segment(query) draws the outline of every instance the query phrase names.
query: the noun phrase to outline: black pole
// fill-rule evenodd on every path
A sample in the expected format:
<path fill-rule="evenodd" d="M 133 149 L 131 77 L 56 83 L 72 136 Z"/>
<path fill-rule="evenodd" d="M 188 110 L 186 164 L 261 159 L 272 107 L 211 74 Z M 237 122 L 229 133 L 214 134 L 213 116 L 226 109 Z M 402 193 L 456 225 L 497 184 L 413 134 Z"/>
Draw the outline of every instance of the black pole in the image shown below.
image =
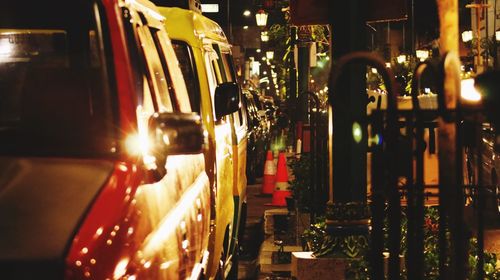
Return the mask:
<path fill-rule="evenodd" d="M 333 144 L 333 189 L 335 202 L 348 202 L 353 201 L 366 202 L 366 175 L 367 129 L 364 120 L 366 116 L 366 65 L 357 64 L 347 66 L 339 80 L 338 91 L 333 93 L 334 97 L 333 123 L 335 140 Z M 362 51 L 366 49 L 366 28 L 365 1 L 357 0 L 350 1 L 332 1 L 332 20 L 333 56 L 334 61 L 347 54 L 357 51 Z M 361 139 L 353 140 L 353 129 L 361 133 Z M 332 90 L 332 84 L 328 87 Z"/>

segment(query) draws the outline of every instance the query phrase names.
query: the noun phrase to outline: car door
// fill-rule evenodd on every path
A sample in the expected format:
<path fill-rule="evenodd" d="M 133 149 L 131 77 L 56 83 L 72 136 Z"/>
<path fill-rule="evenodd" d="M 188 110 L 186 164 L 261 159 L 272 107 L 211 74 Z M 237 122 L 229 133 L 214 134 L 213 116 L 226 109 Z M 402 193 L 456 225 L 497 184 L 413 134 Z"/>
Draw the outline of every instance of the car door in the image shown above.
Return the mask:
<path fill-rule="evenodd" d="M 208 178 L 204 170 L 204 158 L 202 153 L 167 156 L 165 162 L 157 162 L 156 164 L 164 164 L 165 172 L 159 180 L 146 182 L 141 185 L 135 197 L 137 205 L 141 212 L 143 228 L 150 228 L 138 252 L 131 261 L 136 270 L 136 275 L 143 279 L 183 279 L 201 273 L 201 261 L 207 253 L 210 215 L 210 187 Z M 162 23 L 154 16 L 154 12 L 129 10 L 129 41 L 131 46 L 137 49 L 136 66 L 143 68 L 135 73 L 142 82 L 142 89 L 138 96 L 137 116 L 139 141 L 147 138 L 150 132 L 149 123 L 154 115 L 165 113 L 186 113 L 191 111 L 185 85 L 178 67 L 178 63 Z M 151 158 L 146 154 L 142 156 L 146 161 Z M 141 148 L 146 148 L 146 142 Z"/>

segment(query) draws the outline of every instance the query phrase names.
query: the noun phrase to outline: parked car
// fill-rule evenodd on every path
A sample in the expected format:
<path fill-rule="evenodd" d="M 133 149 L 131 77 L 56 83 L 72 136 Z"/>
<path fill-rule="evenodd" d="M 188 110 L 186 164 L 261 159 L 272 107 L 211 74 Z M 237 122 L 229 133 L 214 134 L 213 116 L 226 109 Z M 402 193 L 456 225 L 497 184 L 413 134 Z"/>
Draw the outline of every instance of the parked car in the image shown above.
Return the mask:
<path fill-rule="evenodd" d="M 252 95 L 257 112 L 258 116 L 265 120 L 266 124 L 266 128 L 269 132 L 271 129 L 271 118 L 268 116 L 272 116 L 272 111 L 268 110 L 264 104 L 264 97 L 263 97 L 255 90 L 251 89 L 247 89 L 248 92 Z"/>
<path fill-rule="evenodd" d="M 270 149 L 270 137 L 271 139 L 270 131 L 265 113 L 261 113 L 264 111 L 258 109 L 253 95 L 250 91 L 244 90 L 242 99 L 246 113 L 248 128 L 247 161 L 247 178 L 249 183 L 254 183 L 256 177 L 260 177 L 263 175 L 263 171 L 267 150 Z"/>
<path fill-rule="evenodd" d="M 164 19 L 150 1 L 94 0 L 47 0 L 26 2 L 16 1 L 2 6 L 0 12 L 0 279 L 197 279 L 206 268 L 209 244 L 211 186 L 205 168 L 206 135 L 200 116 L 192 112 L 186 87 L 168 36 L 163 25 Z"/>
<path fill-rule="evenodd" d="M 210 149 L 206 156 L 206 164 L 209 177 L 214 181 L 217 188 L 215 202 L 215 227 L 210 237 L 210 252 L 207 278 L 223 277 L 235 278 L 237 271 L 237 255 L 239 228 L 243 226 L 246 214 L 246 189 L 247 123 L 240 103 L 241 95 L 234 70 L 230 45 L 221 28 L 217 23 L 203 16 L 200 12 L 173 7 L 160 8 L 160 13 L 166 17 L 166 28 L 172 39 L 172 44 L 179 60 L 185 78 L 188 82 L 188 90 L 191 102 L 191 106 L 201 114 L 203 123 L 207 129 Z M 231 110 L 226 109 L 228 103 Z"/>
<path fill-rule="evenodd" d="M 500 183 L 498 179 L 500 174 L 500 134 L 498 129 L 500 126 L 500 118 L 498 113 L 498 109 L 500 105 L 500 98 L 498 94 L 500 91 L 500 83 L 498 79 L 499 70 L 490 70 L 482 73 L 473 79 L 462 81 L 462 100 L 466 106 L 470 106 L 477 110 L 479 105 L 480 111 L 472 110 L 474 116 L 466 118 L 462 123 L 462 127 L 464 139 L 462 140 L 465 144 L 465 164 L 464 169 L 466 202 L 476 210 L 483 211 L 486 218 L 493 221 L 499 221 L 500 213 Z M 484 199 L 483 209 L 479 210 L 478 207 L 479 188 L 481 188 Z M 469 98 L 475 94 L 479 94 L 479 104 L 477 99 Z M 479 119 L 482 123 L 478 124 Z"/>
<path fill-rule="evenodd" d="M 268 120 L 270 124 L 270 126 L 274 126 L 276 123 L 277 119 L 277 115 L 276 115 L 278 108 L 274 103 L 274 100 L 270 97 L 263 97 L 262 99 L 263 109 L 264 109 Z"/>

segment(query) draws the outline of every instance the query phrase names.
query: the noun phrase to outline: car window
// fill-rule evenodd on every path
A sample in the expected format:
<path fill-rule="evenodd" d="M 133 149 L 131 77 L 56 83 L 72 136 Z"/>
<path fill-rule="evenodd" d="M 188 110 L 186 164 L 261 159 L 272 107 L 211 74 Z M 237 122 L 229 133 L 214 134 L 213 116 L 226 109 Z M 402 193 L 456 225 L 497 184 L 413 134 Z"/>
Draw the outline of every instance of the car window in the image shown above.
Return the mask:
<path fill-rule="evenodd" d="M 196 112 L 200 113 L 201 106 L 200 101 L 199 82 L 196 70 L 196 66 L 193 58 L 192 50 L 189 45 L 184 42 L 178 41 L 173 41 L 172 45 L 176 55 L 179 62 L 179 65 L 186 83 L 187 90 L 192 110 Z"/>
<path fill-rule="evenodd" d="M 169 90 L 171 94 L 170 96 L 175 105 L 175 108 L 182 112 L 191 112 L 191 106 L 185 79 L 183 74 L 181 71 L 179 62 L 170 40 L 168 37 L 166 32 L 161 32 L 155 29 L 151 29 L 155 43 L 158 49 L 162 54 L 160 57 L 167 79 L 168 84 L 170 85 Z"/>
<path fill-rule="evenodd" d="M 157 110 L 160 112 L 173 112 L 173 107 L 170 96 L 169 90 L 169 86 L 167 83 L 167 79 L 165 75 L 161 61 L 148 26 L 141 25 L 136 27 L 137 32 L 142 54 L 144 58 L 147 71 L 147 75 L 150 87 L 150 91 L 152 92 L 157 104 Z"/>
<path fill-rule="evenodd" d="M 27 12 L 26 4 L 14 2 L 0 9 L 0 137 L 2 141 L 0 148 L 0 154 L 31 155 L 90 156 L 115 153 L 116 149 L 116 141 L 114 127 L 115 113 L 112 106 L 115 91 L 114 84 L 109 82 L 108 77 L 114 77 L 111 59 L 107 56 L 110 48 L 106 22 L 102 20 L 104 12 L 89 0 L 84 3 L 77 3 L 65 13 L 55 12 L 63 8 L 47 3 L 34 3 Z"/>
<path fill-rule="evenodd" d="M 218 55 L 217 65 L 221 74 L 220 75 L 224 83 L 225 82 L 236 82 L 236 76 L 234 72 L 234 69 L 232 61 L 232 57 L 228 50 L 222 49 L 218 44 L 213 44 L 213 46 Z M 242 127 L 247 124 L 244 119 L 245 114 L 244 109 L 241 105 L 237 112 L 232 114 L 234 119 L 234 125 L 238 127 Z"/>
<path fill-rule="evenodd" d="M 209 87 L 211 99 L 212 104 L 215 104 L 214 100 L 215 90 L 218 84 L 218 80 L 215 67 L 214 66 L 214 62 L 212 62 L 216 59 L 217 55 L 213 50 L 207 49 L 204 56 L 205 62 L 205 67 L 207 75 L 207 80 Z M 214 115 L 213 116 L 215 120 L 215 109 L 214 111 Z"/>

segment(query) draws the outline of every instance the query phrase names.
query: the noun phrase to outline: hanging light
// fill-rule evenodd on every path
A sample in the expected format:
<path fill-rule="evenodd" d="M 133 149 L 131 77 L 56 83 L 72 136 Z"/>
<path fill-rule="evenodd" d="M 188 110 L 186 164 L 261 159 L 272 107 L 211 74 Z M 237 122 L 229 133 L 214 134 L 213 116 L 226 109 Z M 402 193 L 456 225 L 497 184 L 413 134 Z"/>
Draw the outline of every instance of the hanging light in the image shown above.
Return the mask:
<path fill-rule="evenodd" d="M 266 51 L 266 57 L 268 60 L 272 60 L 274 57 L 274 51 Z"/>
<path fill-rule="evenodd" d="M 406 55 L 402 54 L 397 57 L 397 62 L 401 64 L 403 64 L 406 60 Z"/>
<path fill-rule="evenodd" d="M 269 41 L 269 36 L 268 31 L 262 31 L 261 34 L 261 41 L 264 42 L 265 42 Z"/>
<path fill-rule="evenodd" d="M 255 14 L 257 26 L 262 26 L 260 27 L 266 26 L 267 23 L 268 13 L 267 13 L 263 10 L 261 9 Z"/>
<path fill-rule="evenodd" d="M 429 51 L 427 50 L 416 50 L 416 57 L 419 58 L 420 61 L 425 61 L 429 56 Z"/>
<path fill-rule="evenodd" d="M 461 37 L 462 37 L 462 41 L 464 42 L 468 42 L 472 40 L 473 38 L 473 32 L 470 30 L 462 32 Z"/>

